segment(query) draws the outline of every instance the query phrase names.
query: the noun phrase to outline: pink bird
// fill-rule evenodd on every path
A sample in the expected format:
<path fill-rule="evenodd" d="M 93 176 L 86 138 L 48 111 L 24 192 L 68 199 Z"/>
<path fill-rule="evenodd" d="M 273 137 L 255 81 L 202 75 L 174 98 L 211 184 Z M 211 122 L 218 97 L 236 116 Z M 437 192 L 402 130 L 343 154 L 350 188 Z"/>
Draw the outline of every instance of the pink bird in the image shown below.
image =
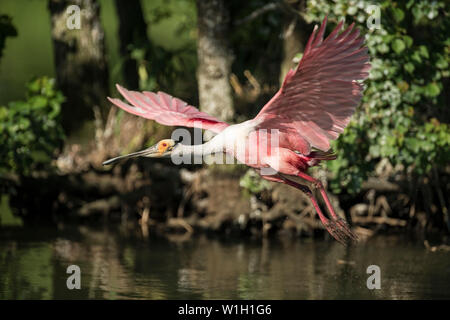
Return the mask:
<path fill-rule="evenodd" d="M 220 153 L 230 155 L 245 164 L 255 169 L 264 179 L 286 184 L 301 190 L 309 197 L 323 225 L 334 238 L 344 245 L 358 239 L 347 223 L 336 214 L 321 182 L 306 173 L 307 169 L 325 160 L 335 160 L 336 156 L 330 148 L 330 140 L 335 140 L 348 124 L 353 113 L 361 100 L 363 88 L 361 81 L 367 78 L 370 68 L 368 49 L 364 45 L 364 38 L 357 29 L 353 30 L 354 24 L 341 32 L 343 21 L 323 40 L 327 19 L 325 18 L 319 30 L 315 27 L 308 41 L 301 60 L 296 68 L 288 72 L 280 89 L 262 109 L 255 118 L 238 124 L 230 125 L 211 116 L 180 100 L 162 92 L 154 93 L 129 91 L 117 84 L 117 89 L 130 104 L 125 103 L 118 99 L 107 98 L 115 105 L 133 114 L 156 121 L 161 124 L 171 126 L 199 127 L 217 133 L 212 139 L 201 145 L 184 145 L 172 139 L 164 139 L 153 146 L 144 150 L 108 160 L 104 164 L 109 164 L 121 159 L 133 157 L 163 157 L 185 155 L 203 156 Z M 322 212 L 311 189 L 319 190 L 330 215 L 326 217 Z"/>

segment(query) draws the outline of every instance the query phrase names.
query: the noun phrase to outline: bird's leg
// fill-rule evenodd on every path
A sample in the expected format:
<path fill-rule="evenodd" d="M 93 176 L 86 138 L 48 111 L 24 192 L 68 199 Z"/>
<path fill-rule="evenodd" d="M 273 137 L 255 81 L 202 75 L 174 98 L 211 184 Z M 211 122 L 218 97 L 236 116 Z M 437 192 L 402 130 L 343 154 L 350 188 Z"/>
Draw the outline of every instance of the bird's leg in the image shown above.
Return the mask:
<path fill-rule="evenodd" d="M 332 205 L 328 197 L 324 187 L 320 180 L 314 178 L 305 173 L 300 171 L 298 174 L 298 178 L 299 177 L 308 181 L 311 182 L 314 187 L 319 190 L 333 220 L 337 222 L 341 227 L 344 232 L 348 235 L 348 237 L 355 241 L 359 238 L 351 231 L 350 227 L 347 222 L 336 214 Z"/>
<path fill-rule="evenodd" d="M 282 176 L 283 182 L 300 190 L 306 194 L 310 199 L 320 219 L 327 230 L 336 240 L 345 246 L 347 245 L 348 239 L 349 237 L 346 232 L 343 232 L 341 226 L 336 225 L 337 221 L 331 220 L 324 216 L 316 200 L 311 191 L 307 186 L 299 184 L 293 181 L 283 177 Z"/>
<path fill-rule="evenodd" d="M 335 212 L 329 200 L 323 185 L 320 180 L 314 178 L 303 172 L 299 172 L 297 177 L 299 177 L 310 182 L 311 182 L 314 187 L 314 188 L 319 189 L 320 192 L 331 215 L 335 220 L 340 219 L 340 218 Z"/>

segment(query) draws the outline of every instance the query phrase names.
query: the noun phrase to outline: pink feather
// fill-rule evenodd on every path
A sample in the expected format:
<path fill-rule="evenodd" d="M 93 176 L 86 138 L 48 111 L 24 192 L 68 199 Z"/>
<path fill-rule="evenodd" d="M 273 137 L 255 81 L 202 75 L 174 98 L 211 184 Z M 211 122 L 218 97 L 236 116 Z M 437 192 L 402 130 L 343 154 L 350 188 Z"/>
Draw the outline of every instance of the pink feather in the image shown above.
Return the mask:
<path fill-rule="evenodd" d="M 337 138 L 347 125 L 361 99 L 363 87 L 357 80 L 363 80 L 368 77 L 370 67 L 369 58 L 366 47 L 362 47 L 364 38 L 359 36 L 359 30 L 353 30 L 353 24 L 339 35 L 343 22 L 338 25 L 327 38 L 323 40 L 327 20 L 326 17 L 318 31 L 316 26 L 308 41 L 303 57 L 295 70 L 291 70 L 287 75 L 282 86 L 275 96 L 266 104 L 255 118 L 260 129 L 278 129 L 290 137 L 283 142 L 287 148 L 299 151 L 304 154 L 308 154 L 312 147 L 325 151 L 331 147 L 329 141 Z"/>
<path fill-rule="evenodd" d="M 112 98 L 108 98 L 110 102 L 130 113 L 149 119 L 154 120 L 161 124 L 171 126 L 175 126 L 198 127 L 202 129 L 210 130 L 217 133 L 222 131 L 229 125 L 203 112 L 181 100 L 173 97 L 163 92 L 154 93 L 152 92 L 146 92 L 142 93 L 134 91 L 130 91 L 116 84 L 117 89 L 122 95 L 131 105 L 125 103 L 118 99 Z"/>

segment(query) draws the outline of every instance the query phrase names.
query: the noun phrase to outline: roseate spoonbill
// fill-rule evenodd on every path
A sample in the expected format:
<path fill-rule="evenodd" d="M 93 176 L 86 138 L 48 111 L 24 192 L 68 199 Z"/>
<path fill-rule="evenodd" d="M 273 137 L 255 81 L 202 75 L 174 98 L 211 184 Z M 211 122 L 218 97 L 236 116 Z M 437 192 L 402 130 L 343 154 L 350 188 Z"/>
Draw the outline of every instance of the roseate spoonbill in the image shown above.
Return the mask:
<path fill-rule="evenodd" d="M 200 148 L 179 143 L 171 139 L 166 139 L 147 149 L 105 161 L 105 165 L 121 159 L 133 157 L 165 157 L 176 154 L 203 155 L 222 152 L 230 154 L 239 160 L 258 171 L 264 179 L 287 184 L 304 192 L 310 199 L 323 225 L 334 238 L 344 245 L 358 239 L 347 223 L 336 214 L 321 182 L 306 173 L 308 168 L 317 165 L 324 160 L 335 160 L 336 156 L 330 148 L 330 140 L 336 139 L 344 130 L 361 99 L 363 88 L 361 81 L 367 78 L 370 66 L 367 46 L 363 46 L 364 40 L 357 29 L 353 30 L 354 24 L 341 32 L 343 21 L 339 23 L 327 38 L 323 39 L 327 21 L 326 16 L 319 30 L 316 25 L 308 41 L 302 58 L 297 67 L 288 72 L 280 89 L 262 109 L 255 118 L 239 124 L 230 125 L 211 116 L 180 100 L 162 92 L 154 93 L 129 91 L 117 84 L 117 89 L 131 105 L 125 103 L 118 99 L 108 98 L 113 104 L 135 115 L 154 120 L 163 125 L 193 127 L 199 127 L 218 133 L 211 140 L 203 144 Z M 278 129 L 278 146 L 270 145 L 267 152 L 255 162 L 249 162 L 249 155 L 256 153 L 262 144 L 261 138 L 250 133 Z M 310 188 L 318 189 L 330 214 L 327 218 L 322 212 Z M 261 174 L 262 168 L 272 168 L 276 174 L 268 175 Z M 237 154 L 235 145 L 245 145 L 245 154 Z"/>

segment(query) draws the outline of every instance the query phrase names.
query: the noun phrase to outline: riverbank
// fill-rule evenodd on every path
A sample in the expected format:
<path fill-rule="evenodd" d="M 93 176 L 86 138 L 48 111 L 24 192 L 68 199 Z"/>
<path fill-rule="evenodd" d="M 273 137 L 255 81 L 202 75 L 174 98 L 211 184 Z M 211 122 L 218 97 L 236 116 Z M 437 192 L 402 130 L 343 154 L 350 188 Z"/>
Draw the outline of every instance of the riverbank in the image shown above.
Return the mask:
<path fill-rule="evenodd" d="M 56 173 L 43 172 L 27 177 L 11 177 L 3 180 L 3 187 L 10 189 L 9 205 L 15 217 L 19 217 L 25 225 L 72 223 L 92 224 L 113 223 L 134 225 L 145 234 L 154 229 L 170 234 L 183 234 L 187 237 L 199 233 L 233 234 L 238 237 L 268 237 L 287 234 L 293 237 L 328 237 L 307 197 L 297 190 L 281 184 L 271 183 L 259 189 L 248 185 L 246 168 L 242 166 L 188 167 L 180 168 L 163 160 L 153 161 L 140 159 L 125 162 L 113 167 L 86 166 L 82 169 Z M 448 241 L 445 222 L 440 215 L 439 208 L 434 205 L 427 209 L 425 199 L 412 199 L 405 182 L 379 178 L 372 178 L 365 183 L 361 192 L 355 195 L 329 195 L 338 214 L 349 221 L 360 238 L 364 240 L 378 234 L 409 234 L 433 244 L 444 244 Z"/>

